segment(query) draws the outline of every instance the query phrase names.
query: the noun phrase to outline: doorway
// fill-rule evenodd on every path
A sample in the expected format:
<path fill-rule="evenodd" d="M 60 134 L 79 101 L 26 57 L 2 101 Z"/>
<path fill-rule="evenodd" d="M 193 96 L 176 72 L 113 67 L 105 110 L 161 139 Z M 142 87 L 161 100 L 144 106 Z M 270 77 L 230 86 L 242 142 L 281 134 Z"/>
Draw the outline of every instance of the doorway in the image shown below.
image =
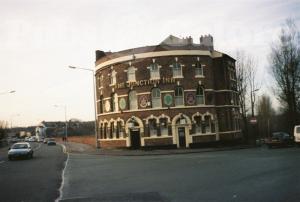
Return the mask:
<path fill-rule="evenodd" d="M 178 129 L 178 133 L 179 147 L 182 148 L 186 148 L 186 142 L 185 131 L 185 127 L 179 127 Z"/>
<path fill-rule="evenodd" d="M 139 130 L 135 130 L 131 129 L 130 132 L 131 148 L 134 149 L 139 149 L 141 147 L 140 132 Z"/>

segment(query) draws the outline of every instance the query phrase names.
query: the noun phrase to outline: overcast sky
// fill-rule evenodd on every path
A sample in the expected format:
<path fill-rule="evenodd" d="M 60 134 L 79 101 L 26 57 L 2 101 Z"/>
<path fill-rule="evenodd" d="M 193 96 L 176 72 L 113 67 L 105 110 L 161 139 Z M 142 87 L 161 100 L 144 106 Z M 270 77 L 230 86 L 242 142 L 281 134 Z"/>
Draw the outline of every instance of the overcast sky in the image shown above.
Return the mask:
<path fill-rule="evenodd" d="M 258 79 L 263 85 L 260 93 L 268 92 L 273 83 L 267 73 L 268 57 L 271 42 L 276 40 L 281 27 L 287 18 L 293 18 L 299 29 L 300 25 L 300 0 L 239 0 L 216 1 L 212 0 L 187 0 L 183 1 L 169 0 L 75 0 L 0 0 L 0 109 L 0 120 L 6 120 L 16 126 L 36 125 L 43 120 L 49 121 L 64 120 L 64 108 L 54 108 L 55 104 L 67 106 L 67 118 L 77 118 L 83 120 L 93 120 L 93 102 L 92 75 L 87 71 L 73 70 L 66 67 L 72 65 L 87 68 L 94 68 L 95 50 L 115 51 L 142 46 L 158 44 L 170 34 L 181 37 L 192 36 L 195 42 L 199 44 L 199 36 L 210 33 L 214 38 L 215 49 L 233 56 L 237 49 L 243 49 L 258 60 Z M 3 94 L 4 91 L 16 90 L 15 94 Z"/>

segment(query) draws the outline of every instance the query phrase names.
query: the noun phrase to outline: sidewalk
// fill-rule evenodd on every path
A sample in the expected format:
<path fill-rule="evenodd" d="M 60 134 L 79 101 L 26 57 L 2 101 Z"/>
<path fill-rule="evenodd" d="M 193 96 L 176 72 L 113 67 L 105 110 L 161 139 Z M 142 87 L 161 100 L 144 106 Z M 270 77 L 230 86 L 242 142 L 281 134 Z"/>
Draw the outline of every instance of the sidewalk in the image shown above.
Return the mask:
<path fill-rule="evenodd" d="M 209 152 L 218 151 L 237 150 L 242 149 L 253 148 L 253 146 L 243 145 L 230 147 L 210 148 L 185 149 L 166 149 L 148 150 L 144 150 L 116 149 L 97 149 L 89 145 L 78 143 L 72 142 L 68 142 L 64 144 L 66 147 L 66 151 L 70 153 L 84 154 L 97 155 L 120 156 L 141 156 L 162 155 L 183 154 L 196 153 Z M 62 144 L 64 143 L 60 142 L 58 143 Z"/>

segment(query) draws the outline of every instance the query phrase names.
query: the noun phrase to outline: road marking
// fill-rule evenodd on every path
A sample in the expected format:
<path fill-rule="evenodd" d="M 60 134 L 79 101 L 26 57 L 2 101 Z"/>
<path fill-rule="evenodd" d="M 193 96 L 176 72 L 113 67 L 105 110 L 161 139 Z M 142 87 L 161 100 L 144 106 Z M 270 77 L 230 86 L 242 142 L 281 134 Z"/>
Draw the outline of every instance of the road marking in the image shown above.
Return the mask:
<path fill-rule="evenodd" d="M 0 161 L 0 164 L 6 162 L 4 161 Z"/>
<path fill-rule="evenodd" d="M 63 148 L 63 152 L 67 154 L 67 160 L 65 162 L 65 166 L 62 173 L 62 179 L 61 184 L 59 190 L 59 197 L 54 201 L 56 202 L 60 202 L 58 201 L 62 200 L 63 194 L 63 188 L 65 181 L 65 176 L 64 178 L 66 168 L 67 168 L 68 163 L 69 159 L 69 154 L 66 150 L 66 149 L 65 145 L 61 144 L 60 144 Z"/>

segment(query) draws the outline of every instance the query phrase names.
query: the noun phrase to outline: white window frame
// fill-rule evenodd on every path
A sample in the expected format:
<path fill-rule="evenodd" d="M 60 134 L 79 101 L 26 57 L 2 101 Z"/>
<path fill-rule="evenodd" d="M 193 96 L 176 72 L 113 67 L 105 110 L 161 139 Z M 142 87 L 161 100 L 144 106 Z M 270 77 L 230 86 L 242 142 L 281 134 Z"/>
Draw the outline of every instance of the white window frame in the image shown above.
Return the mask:
<path fill-rule="evenodd" d="M 198 85 L 196 91 L 196 104 L 199 105 L 205 105 L 205 95 L 204 88 L 202 86 Z M 199 95 L 198 92 L 198 88 L 201 88 L 202 90 L 202 95 Z M 202 97 L 203 102 L 201 103 L 200 104 L 199 99 Z"/>
<path fill-rule="evenodd" d="M 175 106 L 184 106 L 184 91 L 183 87 L 179 86 L 177 86 L 174 91 Z M 182 91 L 182 95 L 180 96 L 176 96 L 176 93 L 177 89 L 181 89 Z M 181 100 L 180 103 L 177 101 Z"/>
<path fill-rule="evenodd" d="M 137 93 L 135 90 L 131 90 L 133 91 L 129 91 L 128 95 L 129 105 L 129 110 L 137 110 L 138 108 Z M 131 94 L 134 93 L 135 93 L 135 100 L 132 100 Z M 133 106 L 135 107 L 132 107 Z"/>
<path fill-rule="evenodd" d="M 157 88 L 153 88 L 151 91 L 151 96 L 152 108 L 160 108 L 162 106 L 161 101 L 161 91 L 160 89 L 156 87 Z M 155 95 L 159 93 L 159 96 Z M 158 91 L 160 92 L 157 92 Z"/>

